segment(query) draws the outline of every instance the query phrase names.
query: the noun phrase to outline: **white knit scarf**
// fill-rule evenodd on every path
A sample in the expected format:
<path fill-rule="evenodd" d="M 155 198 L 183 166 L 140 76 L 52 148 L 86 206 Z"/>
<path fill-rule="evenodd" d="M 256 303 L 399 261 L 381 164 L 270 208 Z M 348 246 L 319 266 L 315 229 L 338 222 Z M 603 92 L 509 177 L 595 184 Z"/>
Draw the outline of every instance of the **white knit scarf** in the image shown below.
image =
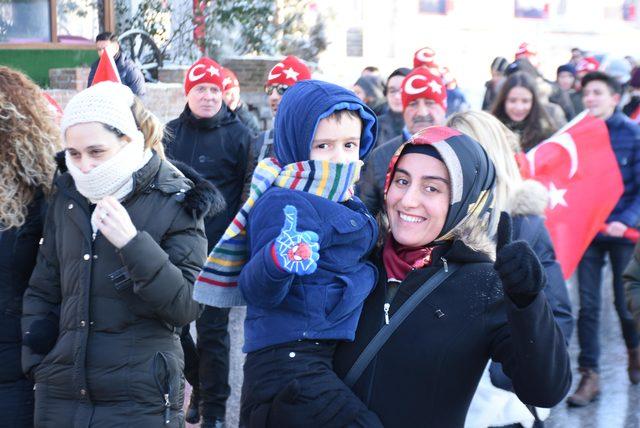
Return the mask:
<path fill-rule="evenodd" d="M 106 196 L 113 196 L 120 201 L 133 190 L 133 174 L 147 163 L 152 157 L 151 150 L 144 150 L 144 140 L 142 134 L 138 131 L 139 135 L 135 136 L 132 141 L 126 144 L 111 158 L 86 173 L 84 173 L 74 165 L 68 151 L 65 154 L 67 167 L 73 179 L 78 192 L 94 204 Z"/>

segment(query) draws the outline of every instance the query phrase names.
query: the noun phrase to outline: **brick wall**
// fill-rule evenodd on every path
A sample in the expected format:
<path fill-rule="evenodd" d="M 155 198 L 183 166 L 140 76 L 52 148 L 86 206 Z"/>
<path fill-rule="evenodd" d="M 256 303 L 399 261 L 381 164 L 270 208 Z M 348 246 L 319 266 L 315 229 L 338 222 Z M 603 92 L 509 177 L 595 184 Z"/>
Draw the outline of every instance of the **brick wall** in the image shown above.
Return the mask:
<path fill-rule="evenodd" d="M 85 88 L 87 84 L 90 68 L 84 67 L 77 67 L 75 68 L 53 68 L 49 69 L 49 86 L 53 89 L 65 89 L 79 91 Z"/>
<path fill-rule="evenodd" d="M 241 98 L 258 117 L 265 129 L 269 126 L 271 119 L 271 113 L 264 90 L 264 86 L 269 70 L 280 60 L 277 58 L 228 58 L 220 64 L 226 67 L 231 68 L 237 76 L 241 86 Z M 146 83 L 147 92 L 142 98 L 145 103 L 164 123 L 178 116 L 182 111 L 186 102 L 183 90 L 183 84 L 188 66 L 172 66 L 159 70 L 160 83 Z M 75 93 L 85 88 L 88 77 L 89 68 L 61 68 L 63 69 L 49 69 L 50 87 L 47 91 L 63 108 Z"/>

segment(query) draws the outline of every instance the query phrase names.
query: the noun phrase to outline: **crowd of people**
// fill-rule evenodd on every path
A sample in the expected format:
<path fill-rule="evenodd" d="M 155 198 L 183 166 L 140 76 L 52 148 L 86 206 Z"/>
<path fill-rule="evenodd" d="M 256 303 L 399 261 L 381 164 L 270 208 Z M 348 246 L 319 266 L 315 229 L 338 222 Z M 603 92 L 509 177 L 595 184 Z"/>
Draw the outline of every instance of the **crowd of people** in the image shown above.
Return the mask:
<path fill-rule="evenodd" d="M 565 400 L 571 406 L 586 406 L 599 395 L 599 322 L 603 268 L 607 254 L 611 262 L 615 303 L 628 353 L 629 382 L 640 384 L 640 251 L 624 233 L 640 224 L 640 69 L 628 58 L 595 58 L 575 48 L 552 82 L 539 71 L 535 47 L 523 42 L 512 61 L 499 57 L 492 61 L 481 110 L 470 106 L 456 80 L 430 47 L 416 50 L 412 68 L 398 67 L 383 80 L 377 67 L 366 67 L 350 88 L 315 79 L 304 61 L 292 55 L 280 60 L 265 77 L 265 94 L 275 120 L 264 130 L 242 99 L 237 75 L 207 56 L 190 65 L 184 81 L 185 110 L 164 126 L 137 96 L 145 92 L 143 76 L 119 49 L 115 35 L 104 32 L 95 42 L 113 58 L 122 82 L 99 81 L 94 63 L 87 88 L 73 97 L 57 119 L 41 90 L 21 72 L 0 66 L 0 125 L 4 142 L 0 150 L 0 260 L 2 320 L 0 411 L 7 426 L 171 426 L 198 423 L 204 428 L 223 427 L 229 394 L 229 308 L 246 305 L 243 350 L 246 354 L 240 416 L 241 427 L 543 426 L 548 409 Z M 578 265 L 577 331 L 579 387 L 569 396 L 572 372 L 567 346 L 574 329 L 573 304 L 544 219 L 549 197 L 543 184 L 522 176 L 517 160 L 585 110 L 605 122 L 624 185 L 623 195 Z M 508 417 L 490 399 L 498 395 L 512 403 Z M 193 389 L 185 406 L 185 378 Z M 195 321 L 195 341 L 189 326 Z"/>

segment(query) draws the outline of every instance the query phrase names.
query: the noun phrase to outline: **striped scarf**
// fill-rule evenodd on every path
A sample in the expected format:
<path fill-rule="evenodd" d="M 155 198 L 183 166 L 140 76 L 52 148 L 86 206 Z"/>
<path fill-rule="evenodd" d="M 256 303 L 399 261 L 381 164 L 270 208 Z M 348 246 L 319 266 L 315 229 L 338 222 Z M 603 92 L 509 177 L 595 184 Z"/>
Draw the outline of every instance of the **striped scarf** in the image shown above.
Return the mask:
<path fill-rule="evenodd" d="M 337 202 L 346 201 L 352 197 L 354 183 L 358 180 L 362 161 L 345 164 L 338 164 L 327 161 L 308 161 L 294 163 L 281 167 L 274 158 L 266 158 L 257 165 L 252 178 L 249 197 L 227 228 L 223 236 L 211 252 L 194 285 L 193 299 L 208 306 L 223 307 L 242 306 L 246 304 L 238 287 L 238 276 L 250 256 L 247 243 L 246 226 L 250 211 L 259 197 L 272 186 L 307 192 Z"/>

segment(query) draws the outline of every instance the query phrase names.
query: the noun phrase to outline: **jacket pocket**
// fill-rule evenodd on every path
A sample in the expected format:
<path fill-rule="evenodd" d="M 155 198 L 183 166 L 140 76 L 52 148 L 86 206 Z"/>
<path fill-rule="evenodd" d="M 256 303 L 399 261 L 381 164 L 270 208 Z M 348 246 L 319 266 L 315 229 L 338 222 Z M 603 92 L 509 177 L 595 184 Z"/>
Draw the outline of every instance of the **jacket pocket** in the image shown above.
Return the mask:
<path fill-rule="evenodd" d="M 172 354 L 167 352 L 156 352 L 153 358 L 152 365 L 152 370 L 157 392 L 157 401 L 161 406 L 162 409 L 163 423 L 168 424 L 172 418 L 172 411 L 181 409 L 183 404 L 183 395 L 184 383 L 182 375 L 183 369 L 181 360 Z"/>
<path fill-rule="evenodd" d="M 127 307 L 135 316 L 149 318 L 154 316 L 154 311 L 147 302 L 145 302 L 137 296 L 133 289 L 134 283 L 125 267 L 123 267 L 107 275 L 107 277 L 111 282 L 119 297 L 123 300 Z"/>
<path fill-rule="evenodd" d="M 365 256 L 371 242 L 371 238 L 366 216 L 362 214 L 354 212 L 353 215 L 345 214 L 329 218 L 328 221 L 331 227 L 330 231 L 331 236 L 326 245 L 325 251 L 321 255 L 321 261 L 323 257 L 332 264 L 339 266 L 353 266 L 358 263 Z"/>

